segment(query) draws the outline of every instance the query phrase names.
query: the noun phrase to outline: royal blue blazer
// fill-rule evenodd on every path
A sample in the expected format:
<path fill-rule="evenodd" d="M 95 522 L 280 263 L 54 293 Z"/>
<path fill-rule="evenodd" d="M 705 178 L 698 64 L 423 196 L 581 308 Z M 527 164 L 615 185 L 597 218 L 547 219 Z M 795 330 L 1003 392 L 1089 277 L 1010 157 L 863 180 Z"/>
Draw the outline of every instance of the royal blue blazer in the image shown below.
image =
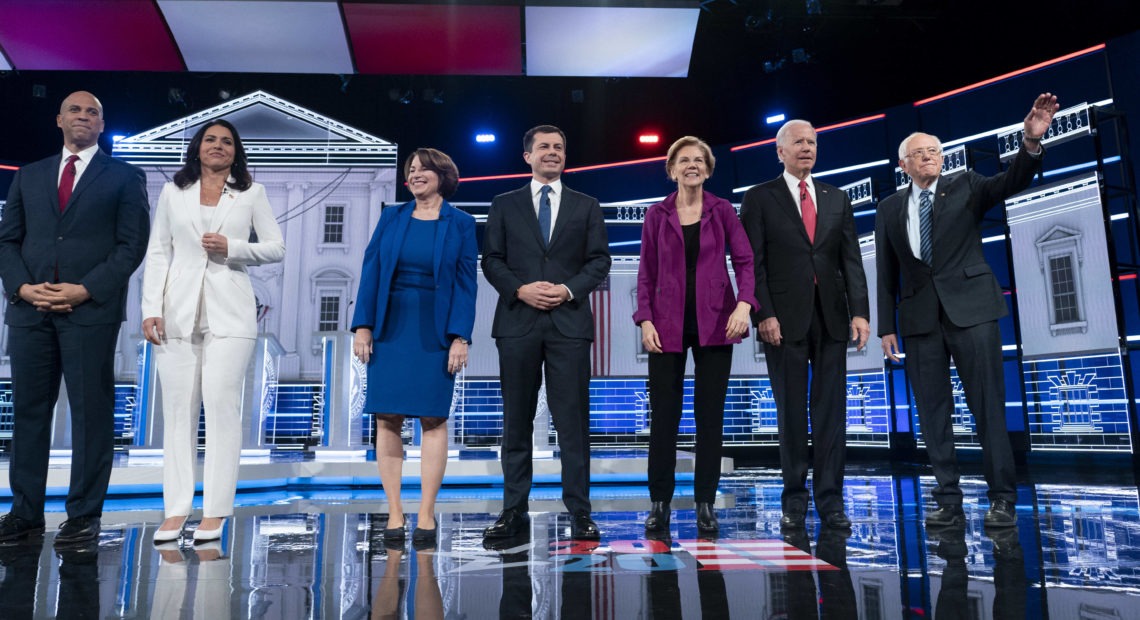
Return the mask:
<path fill-rule="evenodd" d="M 474 324 L 477 286 L 476 267 L 478 254 L 473 217 L 444 201 L 441 206 L 433 251 L 434 265 L 433 272 L 436 290 L 433 316 L 436 335 L 442 347 L 448 347 L 456 336 L 470 341 Z M 398 258 L 416 202 L 412 201 L 405 204 L 384 209 L 365 253 L 351 330 L 370 328 L 377 339 L 382 332 L 392 283 Z"/>

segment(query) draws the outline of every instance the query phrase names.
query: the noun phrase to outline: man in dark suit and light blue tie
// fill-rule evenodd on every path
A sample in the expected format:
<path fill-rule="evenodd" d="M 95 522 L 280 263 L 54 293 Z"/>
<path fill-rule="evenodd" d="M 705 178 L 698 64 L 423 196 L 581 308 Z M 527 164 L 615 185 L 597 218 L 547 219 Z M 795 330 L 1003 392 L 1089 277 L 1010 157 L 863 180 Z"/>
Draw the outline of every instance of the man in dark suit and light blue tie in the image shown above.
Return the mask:
<path fill-rule="evenodd" d="M 504 508 L 497 521 L 483 532 L 487 538 L 509 538 L 521 532 L 528 521 L 528 497 L 532 482 L 532 432 L 539 391 L 545 371 L 547 402 L 558 434 L 564 502 L 571 515 L 571 537 L 595 541 L 601 535 L 591 516 L 589 493 L 589 415 L 590 347 L 595 333 L 589 295 L 607 277 L 611 262 L 603 215 L 598 200 L 565 187 L 559 179 L 565 166 L 566 140 L 563 131 L 551 125 L 539 125 L 524 135 L 524 160 L 532 167 L 533 179 L 526 186 L 493 198 L 484 235 L 482 267 L 487 281 L 500 293 L 491 333 L 498 346 L 504 410 L 504 429 L 501 459 L 504 472 Z"/>
<path fill-rule="evenodd" d="M 65 381 L 71 410 L 73 459 L 66 508 L 68 517 L 55 538 L 56 545 L 86 543 L 96 539 L 113 460 L 114 354 L 125 307 L 129 279 L 145 255 L 149 232 L 149 209 L 143 171 L 103 153 L 96 142 L 104 127 L 102 105 L 92 94 L 80 91 L 67 96 L 56 119 L 65 141 L 62 153 L 23 167 L 14 177 L 0 224 L 0 274 L 7 303 L 6 320 L 10 337 L 8 350 L 12 369 L 14 422 L 10 477 L 13 499 L 11 512 L 0 517 L 0 541 L 15 540 L 44 532 L 44 505 L 53 411 L 62 377 Z"/>
<path fill-rule="evenodd" d="M 754 251 L 756 297 L 761 307 L 752 316 L 764 349 L 777 410 L 783 483 L 781 527 L 803 528 L 807 509 L 808 415 L 810 410 L 812 444 L 814 448 L 813 487 L 816 509 L 824 526 L 839 528 L 851 527 L 843 506 L 846 428 L 846 373 L 847 339 L 855 341 L 861 350 L 869 335 L 869 299 L 851 204 L 846 192 L 811 177 L 817 151 L 816 132 L 808 121 L 792 120 L 780 128 L 776 137 L 777 154 L 786 169 L 780 177 L 747 190 L 739 213 Z M 809 364 L 811 372 L 810 407 L 808 401 Z"/>
<path fill-rule="evenodd" d="M 984 256 L 980 228 L 986 213 L 996 204 L 1028 187 L 1039 168 L 1043 151 L 1041 142 L 1058 108 L 1055 95 L 1039 94 L 1024 121 L 1023 144 L 1008 170 L 988 178 L 971 170 L 947 179 L 940 179 L 943 163 L 941 144 L 936 136 L 915 132 L 902 141 L 899 148 L 899 167 L 913 179 L 910 185 L 882 201 L 876 214 L 876 243 L 879 327 L 884 355 L 899 362 L 899 335 L 906 339 L 906 371 L 914 391 L 921 429 L 937 483 L 932 495 L 939 507 L 925 517 L 929 526 L 951 526 L 965 523 L 951 420 L 954 407 L 949 367 L 953 358 L 982 444 L 984 474 L 991 504 L 983 519 L 987 527 L 1010 527 L 1016 524 L 1015 464 L 1006 428 L 1005 387 L 998 319 L 1009 313 L 999 284 Z"/>

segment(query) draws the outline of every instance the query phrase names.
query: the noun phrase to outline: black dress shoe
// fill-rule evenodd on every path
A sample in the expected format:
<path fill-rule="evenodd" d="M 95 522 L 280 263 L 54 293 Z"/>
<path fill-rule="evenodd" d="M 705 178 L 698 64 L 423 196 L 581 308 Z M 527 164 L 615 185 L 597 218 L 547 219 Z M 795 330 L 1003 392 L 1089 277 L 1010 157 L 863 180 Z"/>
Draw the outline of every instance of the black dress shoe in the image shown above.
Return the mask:
<path fill-rule="evenodd" d="M 519 535 L 529 522 L 529 515 L 525 512 L 515 509 L 503 509 L 495 523 L 485 529 L 483 533 L 485 538 L 510 538 Z"/>
<path fill-rule="evenodd" d="M 806 553 L 811 553 L 811 545 L 806 530 L 801 527 L 790 527 L 781 533 L 781 537 L 784 542 Z"/>
<path fill-rule="evenodd" d="M 805 526 L 806 515 L 804 511 L 790 510 L 785 510 L 780 520 L 780 527 L 784 529 L 803 529 Z"/>
<path fill-rule="evenodd" d="M 99 548 L 97 539 L 90 539 L 84 541 L 57 546 L 56 553 L 63 563 L 74 565 L 89 565 L 97 562 Z"/>
<path fill-rule="evenodd" d="M 588 512 L 583 511 L 574 515 L 571 520 L 571 539 L 578 540 L 600 540 L 600 532 L 596 524 L 591 518 Z"/>
<path fill-rule="evenodd" d="M 944 505 L 926 515 L 925 522 L 928 527 L 941 527 L 963 525 L 965 521 L 964 513 L 961 505 Z"/>
<path fill-rule="evenodd" d="M 840 510 L 826 513 L 823 517 L 822 522 L 823 525 L 828 528 L 841 529 L 849 529 L 852 525 L 850 520 L 844 512 Z"/>
<path fill-rule="evenodd" d="M 101 530 L 101 521 L 99 516 L 85 516 L 68 519 L 61 525 L 54 542 L 55 545 L 74 545 L 91 541 L 97 539 Z"/>
<path fill-rule="evenodd" d="M 988 531 L 986 533 L 991 539 L 993 546 L 993 555 L 997 561 L 1022 559 L 1023 555 L 1019 540 L 1019 534 L 1016 528 L 1001 527 L 992 532 Z"/>
<path fill-rule="evenodd" d="M 652 532 L 668 531 L 670 523 L 670 517 L 671 513 L 670 502 L 659 502 L 655 501 L 651 503 L 651 508 L 648 516 L 645 521 L 645 531 Z"/>
<path fill-rule="evenodd" d="M 938 556 L 948 561 L 961 559 L 967 556 L 968 548 L 965 539 L 965 528 L 963 524 L 958 526 L 942 526 L 928 527 L 926 533 L 928 540 L 938 543 L 935 551 Z"/>
<path fill-rule="evenodd" d="M 699 533 L 715 533 L 719 531 L 719 522 L 711 502 L 696 502 L 696 522 Z"/>
<path fill-rule="evenodd" d="M 1015 509 L 1012 503 L 1006 500 L 999 499 L 993 501 L 990 508 L 984 515 L 984 523 L 985 527 L 993 528 L 1012 527 L 1016 526 L 1016 516 Z"/>
<path fill-rule="evenodd" d="M 10 513 L 0 516 L 0 542 L 17 540 L 39 535 L 45 531 L 44 522 L 36 523 Z"/>

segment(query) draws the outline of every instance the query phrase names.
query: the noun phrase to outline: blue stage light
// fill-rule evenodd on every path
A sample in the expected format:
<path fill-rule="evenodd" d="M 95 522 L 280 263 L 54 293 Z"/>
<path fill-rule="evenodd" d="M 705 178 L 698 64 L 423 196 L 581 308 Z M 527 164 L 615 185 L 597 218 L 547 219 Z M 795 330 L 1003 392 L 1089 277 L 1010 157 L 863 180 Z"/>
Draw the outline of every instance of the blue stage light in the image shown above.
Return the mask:
<path fill-rule="evenodd" d="M 785 114 L 779 113 L 780 114 L 771 115 L 766 117 L 765 120 L 767 124 L 772 124 L 782 122 L 785 120 Z"/>
<path fill-rule="evenodd" d="M 496 136 L 492 133 L 480 133 L 475 136 L 475 142 L 482 144 L 486 144 L 495 142 Z"/>

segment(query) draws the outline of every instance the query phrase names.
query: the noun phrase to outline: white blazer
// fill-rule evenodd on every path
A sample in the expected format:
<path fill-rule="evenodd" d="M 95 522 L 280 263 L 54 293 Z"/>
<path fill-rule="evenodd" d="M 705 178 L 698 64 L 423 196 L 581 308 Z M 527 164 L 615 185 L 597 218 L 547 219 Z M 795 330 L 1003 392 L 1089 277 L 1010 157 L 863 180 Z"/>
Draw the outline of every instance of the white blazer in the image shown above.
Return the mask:
<path fill-rule="evenodd" d="M 161 192 L 148 245 L 143 282 L 142 314 L 144 318 L 159 317 L 164 319 L 166 337 L 188 338 L 195 330 L 200 298 L 206 298 L 208 327 L 215 336 L 253 338 L 257 336 L 255 295 L 247 272 L 247 266 L 281 261 L 285 253 L 283 238 L 262 184 L 254 183 L 246 192 L 227 188 L 215 210 L 208 228 L 203 230 L 199 194 L 199 181 L 184 190 L 168 181 Z M 227 236 L 228 254 L 224 260 L 216 256 L 212 261 L 201 245 L 202 236 L 209 231 Z M 249 242 L 251 230 L 256 232 L 257 242 Z"/>

